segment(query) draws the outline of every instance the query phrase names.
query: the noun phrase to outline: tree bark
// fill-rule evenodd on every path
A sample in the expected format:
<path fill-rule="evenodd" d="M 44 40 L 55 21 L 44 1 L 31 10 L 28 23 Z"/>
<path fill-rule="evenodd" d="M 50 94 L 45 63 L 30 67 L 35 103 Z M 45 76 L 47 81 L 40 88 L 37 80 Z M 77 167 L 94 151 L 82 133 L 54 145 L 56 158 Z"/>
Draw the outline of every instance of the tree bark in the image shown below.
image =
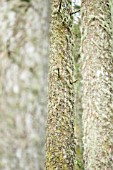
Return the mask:
<path fill-rule="evenodd" d="M 44 158 L 45 154 L 44 150 L 45 138 L 45 124 L 47 109 L 47 69 L 49 41 L 49 19 L 48 21 L 49 13 L 49 1 L 35 0 L 9 0 L 11 1 L 1 0 L 0 3 L 0 57 L 1 60 L 0 65 L 0 140 L 0 169 L 3 170 L 5 169 L 10 170 L 44 170 Z"/>
<path fill-rule="evenodd" d="M 46 169 L 49 170 L 61 170 L 59 169 L 66 170 L 73 170 L 74 168 L 75 155 L 74 134 L 74 95 L 73 72 L 73 58 L 71 54 L 71 48 L 70 50 L 71 43 L 70 38 L 71 40 L 71 34 L 70 25 L 71 21 L 70 14 L 71 5 L 69 1 L 61 1 L 61 5 L 59 0 L 53 0 L 51 3 L 51 19 L 50 42 L 50 48 L 49 71 L 49 93 L 48 114 L 47 137 L 47 142 L 46 147 L 47 151 L 46 156 Z"/>
<path fill-rule="evenodd" d="M 113 84 L 112 86 L 113 78 L 113 60 L 111 44 L 111 21 L 109 1 L 107 0 L 96 0 L 92 1 L 86 0 L 82 0 L 82 27 L 81 31 L 82 41 L 81 46 L 82 46 L 81 50 L 82 56 L 81 60 L 82 60 L 83 95 L 83 101 L 82 99 L 83 107 L 83 118 L 84 136 L 83 140 L 84 146 L 84 152 L 85 170 L 109 170 L 113 169 L 113 110 Z"/>

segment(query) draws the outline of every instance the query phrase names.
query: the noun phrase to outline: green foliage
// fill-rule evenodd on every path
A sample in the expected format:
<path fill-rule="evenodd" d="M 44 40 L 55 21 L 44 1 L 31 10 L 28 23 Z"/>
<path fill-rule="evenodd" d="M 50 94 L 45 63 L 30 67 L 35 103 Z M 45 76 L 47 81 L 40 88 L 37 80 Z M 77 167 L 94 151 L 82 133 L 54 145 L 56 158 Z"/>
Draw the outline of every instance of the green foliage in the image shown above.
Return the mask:
<path fill-rule="evenodd" d="M 20 0 L 24 2 L 30 3 L 31 0 Z"/>
<path fill-rule="evenodd" d="M 79 24 L 75 24 L 74 28 L 73 29 L 74 35 L 79 38 L 81 38 L 80 29 Z"/>
<path fill-rule="evenodd" d="M 77 164 L 76 169 L 76 170 L 80 170 L 78 169 L 84 170 L 83 164 L 84 163 L 80 161 L 82 160 L 77 159 L 76 162 L 76 166 Z"/>
<path fill-rule="evenodd" d="M 80 57 L 80 41 L 81 39 L 80 28 L 79 24 L 74 24 L 73 27 L 73 42 L 74 46 L 73 44 L 73 49 L 72 49 L 75 62 L 76 65 L 79 65 L 77 64 Z"/>

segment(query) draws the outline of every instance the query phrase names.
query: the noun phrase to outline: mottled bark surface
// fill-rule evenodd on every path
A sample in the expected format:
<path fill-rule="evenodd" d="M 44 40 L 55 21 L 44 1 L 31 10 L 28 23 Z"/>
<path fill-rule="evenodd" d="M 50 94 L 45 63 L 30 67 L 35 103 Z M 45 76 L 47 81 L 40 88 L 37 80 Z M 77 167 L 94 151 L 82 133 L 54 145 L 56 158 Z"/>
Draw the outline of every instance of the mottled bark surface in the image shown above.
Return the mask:
<path fill-rule="evenodd" d="M 84 145 L 84 152 L 85 170 L 109 170 L 113 169 L 113 61 L 111 45 L 111 26 L 110 9 L 108 0 L 96 0 L 92 1 L 86 0 L 82 0 L 82 28 L 81 32 L 82 36 L 82 59 L 81 57 L 82 62 L 82 66 L 83 88 L 83 113 L 84 135 L 83 141 Z"/>
<path fill-rule="evenodd" d="M 51 19 L 50 42 L 50 48 L 49 71 L 49 96 L 48 111 L 49 109 L 48 118 L 47 138 L 47 142 L 46 165 L 46 169 L 49 170 L 73 170 L 74 168 L 75 155 L 74 148 L 75 148 L 74 143 L 74 97 L 73 74 L 73 61 L 70 49 L 70 42 L 71 34 L 69 26 L 69 22 L 71 22 L 70 15 L 69 16 L 70 5 L 69 1 L 62 1 L 61 7 L 60 5 L 60 1 L 58 0 L 53 0 L 51 3 L 52 14 L 51 15 Z"/>
<path fill-rule="evenodd" d="M 7 0 L 1 0 L 0 3 L 0 170 L 44 170 L 44 159 L 45 151 L 44 153 L 45 135 L 45 127 L 47 94 L 47 68 L 48 46 L 48 5 L 49 7 L 48 1 L 34 0 L 28 1 L 16 0 L 5 1 Z"/>

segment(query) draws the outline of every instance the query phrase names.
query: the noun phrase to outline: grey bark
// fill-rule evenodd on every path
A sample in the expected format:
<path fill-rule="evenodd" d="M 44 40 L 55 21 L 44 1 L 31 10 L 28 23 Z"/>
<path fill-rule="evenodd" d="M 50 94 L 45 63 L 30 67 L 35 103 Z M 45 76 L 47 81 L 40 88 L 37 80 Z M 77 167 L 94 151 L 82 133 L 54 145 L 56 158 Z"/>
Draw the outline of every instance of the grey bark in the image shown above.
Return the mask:
<path fill-rule="evenodd" d="M 47 108 L 46 106 L 47 100 L 47 69 L 48 55 L 49 23 L 48 19 L 49 15 L 49 1 L 33 0 L 29 1 L 13 0 L 8 1 L 2 0 L 0 2 L 0 61 L 1 59 L 0 66 L 0 169 L 3 170 L 44 170 L 44 157 L 45 153 L 44 149 L 45 139 L 45 124 Z"/>
<path fill-rule="evenodd" d="M 111 37 L 112 32 L 111 25 L 111 16 L 109 2 L 108 0 L 93 0 L 95 1 L 84 0 L 82 3 L 82 27 L 81 31 L 82 41 L 81 45 L 82 45 L 81 51 L 82 55 L 82 66 L 83 88 L 83 116 L 84 136 L 83 140 L 84 146 L 84 152 L 85 170 L 109 170 L 113 169 L 113 110 L 113 60 L 111 42 L 112 42 Z"/>

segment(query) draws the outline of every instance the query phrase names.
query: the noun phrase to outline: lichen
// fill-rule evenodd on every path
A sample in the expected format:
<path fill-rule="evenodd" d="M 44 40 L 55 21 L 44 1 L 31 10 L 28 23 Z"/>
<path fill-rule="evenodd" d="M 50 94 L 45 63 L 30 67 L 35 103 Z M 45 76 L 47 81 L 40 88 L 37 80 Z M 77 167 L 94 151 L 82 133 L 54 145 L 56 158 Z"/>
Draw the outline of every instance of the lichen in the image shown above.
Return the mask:
<path fill-rule="evenodd" d="M 74 170 L 75 153 L 74 134 L 74 85 L 72 84 L 73 80 L 73 59 L 71 53 L 71 31 L 69 23 L 71 22 L 70 15 L 68 9 L 70 9 L 70 3 L 69 1 L 65 1 L 63 0 L 59 11 L 59 5 L 58 0 L 53 0 L 51 3 L 52 12 L 51 16 L 50 39 L 50 48 L 49 71 L 49 90 L 48 115 L 47 138 L 46 151 L 47 149 L 46 158 L 46 169 L 49 170 Z"/>

